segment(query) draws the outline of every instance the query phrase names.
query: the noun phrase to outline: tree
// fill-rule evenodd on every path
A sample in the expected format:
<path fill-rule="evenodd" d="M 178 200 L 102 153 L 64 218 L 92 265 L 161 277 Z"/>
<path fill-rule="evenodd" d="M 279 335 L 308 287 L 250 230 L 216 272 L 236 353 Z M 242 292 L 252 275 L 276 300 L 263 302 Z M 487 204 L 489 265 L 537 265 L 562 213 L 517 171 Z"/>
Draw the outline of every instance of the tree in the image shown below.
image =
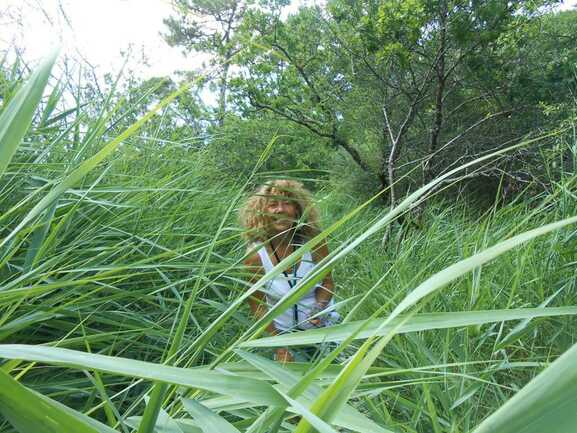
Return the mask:
<path fill-rule="evenodd" d="M 259 10 L 251 11 L 244 20 L 242 31 L 247 35 L 256 35 L 257 42 L 247 47 L 240 57 L 242 67 L 239 79 L 235 80 L 235 88 L 240 99 L 245 98 L 249 105 L 257 109 L 271 112 L 303 127 L 325 140 L 333 147 L 343 149 L 363 171 L 371 171 L 370 164 L 350 142 L 345 131 L 341 129 L 343 117 L 342 104 L 344 95 L 351 89 L 346 76 L 342 73 L 343 67 L 338 48 L 333 45 L 334 41 L 322 26 L 322 10 L 318 7 L 301 9 L 297 15 L 291 16 L 284 23 L 279 17 Z"/>
<path fill-rule="evenodd" d="M 212 64 L 218 67 L 218 108 L 217 117 L 218 125 L 222 127 L 227 110 L 227 94 L 229 82 L 230 69 L 234 58 L 241 48 L 240 42 L 238 38 L 237 31 L 248 9 L 255 6 L 254 0 L 173 0 L 173 5 L 177 15 L 163 20 L 168 28 L 168 34 L 164 35 L 167 42 L 172 46 L 181 46 L 185 52 L 206 53 L 210 55 Z M 269 6 L 274 10 L 278 10 L 287 1 L 281 0 L 270 2 L 260 2 L 264 5 Z"/>
<path fill-rule="evenodd" d="M 332 0 L 325 7 L 301 8 L 298 13 L 285 21 L 261 11 L 252 11 L 244 20 L 242 32 L 258 35 L 257 43 L 253 43 L 242 55 L 242 77 L 236 82 L 239 93 L 255 108 L 274 113 L 312 131 L 332 146 L 344 150 L 359 168 L 378 179 L 379 189 L 389 188 L 389 203 L 394 204 L 397 198 L 399 161 L 409 170 L 421 165 L 422 179 L 427 180 L 464 155 L 474 133 L 521 108 L 518 98 L 504 102 L 505 83 L 501 81 L 488 86 L 475 69 L 475 63 L 482 59 L 485 65 L 498 64 L 504 53 L 498 49 L 503 40 L 536 20 L 540 6 L 551 3 L 496 0 L 474 2 L 442 0 L 377 1 L 365 0 Z M 497 144 L 498 136 L 490 144 Z"/>

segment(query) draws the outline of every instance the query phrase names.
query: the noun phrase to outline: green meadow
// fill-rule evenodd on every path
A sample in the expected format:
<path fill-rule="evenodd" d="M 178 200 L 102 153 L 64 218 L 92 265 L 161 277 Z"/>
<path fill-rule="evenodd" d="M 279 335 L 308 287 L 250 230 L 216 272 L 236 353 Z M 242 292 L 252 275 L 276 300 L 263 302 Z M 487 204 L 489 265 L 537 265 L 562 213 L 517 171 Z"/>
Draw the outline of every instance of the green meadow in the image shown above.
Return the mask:
<path fill-rule="evenodd" d="M 99 432 L 214 433 L 317 432 L 406 433 L 573 433 L 577 424 L 577 141 L 574 121 L 563 121 L 446 168 L 415 187 L 411 172 L 400 174 L 397 199 L 391 204 L 385 190 L 358 192 L 359 186 L 343 181 L 339 168 L 280 167 L 274 162 L 285 132 L 261 132 L 262 146 L 235 171 L 215 161 L 218 155 L 199 135 L 184 139 L 170 135 L 164 124 L 189 88 L 171 89 L 144 109 L 112 82 L 103 104 L 95 106 L 86 95 L 65 96 L 65 82 L 54 75 L 55 53 L 24 74 L 18 64 L 2 63 L 0 119 L 0 431 L 28 433 Z M 313 192 L 322 216 L 323 231 L 252 286 L 242 263 L 247 253 L 237 212 L 256 185 L 277 178 L 300 178 Z M 329 272 L 333 272 L 340 325 L 272 337 L 264 331 L 272 319 Z M 505 184 L 498 184 L 488 197 L 475 197 L 465 186 L 476 172 L 517 152 L 547 153 L 546 189 L 525 183 L 513 197 L 502 194 Z M 326 240 L 331 252 L 295 290 L 258 321 L 251 316 L 246 299 L 306 252 Z M 271 355 L 274 348 L 312 345 L 328 346 L 327 352 L 307 363 L 276 363 Z"/>

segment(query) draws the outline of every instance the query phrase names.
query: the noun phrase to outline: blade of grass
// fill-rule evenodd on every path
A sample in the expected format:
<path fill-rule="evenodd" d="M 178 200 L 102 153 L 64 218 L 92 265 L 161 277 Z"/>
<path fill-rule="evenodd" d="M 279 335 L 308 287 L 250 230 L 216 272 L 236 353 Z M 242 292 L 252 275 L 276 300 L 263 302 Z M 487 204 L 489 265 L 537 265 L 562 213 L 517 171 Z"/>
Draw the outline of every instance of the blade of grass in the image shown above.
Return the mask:
<path fill-rule="evenodd" d="M 293 409 L 297 413 L 307 420 L 319 433 L 338 433 L 334 429 L 321 419 L 314 414 L 306 407 L 298 401 L 291 398 L 286 394 L 279 390 L 279 392 L 286 400 Z"/>
<path fill-rule="evenodd" d="M 223 418 L 216 414 L 196 400 L 190 399 L 181 399 L 184 409 L 193 417 L 204 433 L 240 433 L 239 430 Z"/>
<path fill-rule="evenodd" d="M 574 433 L 577 422 L 577 395 L 574 390 L 577 383 L 577 344 L 574 345 L 531 381 L 495 412 L 474 429 L 472 433 L 541 433 L 546 431 L 552 433 Z"/>
<path fill-rule="evenodd" d="M 388 325 L 405 310 L 414 305 L 420 300 L 470 271 L 490 261 L 517 246 L 534 238 L 559 229 L 577 222 L 577 217 L 573 217 L 531 230 L 511 238 L 470 257 L 452 265 L 435 274 L 409 293 L 397 306 L 385 321 L 380 325 L 383 327 Z M 369 350 L 372 339 L 366 341 L 333 382 L 316 401 L 311 410 L 325 420 L 330 419 L 341 408 L 364 375 L 392 337 L 396 330 L 392 329 Z M 310 433 L 311 426 L 304 418 L 297 427 L 295 433 Z M 401 321 L 396 327 L 403 326 Z"/>
<path fill-rule="evenodd" d="M 38 202 L 15 228 L 0 243 L 0 249 L 7 243 L 21 230 L 42 212 L 58 197 L 68 189 L 78 183 L 81 179 L 101 162 L 116 150 L 121 143 L 132 135 L 150 119 L 154 116 L 157 111 L 170 103 L 177 97 L 189 88 L 185 85 L 165 98 L 142 117 L 114 139 L 103 147 L 99 152 L 82 163 L 58 184 L 45 196 Z"/>
<path fill-rule="evenodd" d="M 36 109 L 41 99 L 52 69 L 58 55 L 58 51 L 55 51 L 46 58 L 40 65 L 25 84 L 10 101 L 0 116 L 0 177 L 2 176 L 31 124 Z"/>
<path fill-rule="evenodd" d="M 298 374 L 289 370 L 278 363 L 262 357 L 255 354 L 237 350 L 237 353 L 265 374 L 275 380 L 286 388 L 288 395 L 300 382 L 302 377 Z M 353 407 L 345 403 L 341 411 L 335 414 L 334 423 L 345 428 L 364 433 L 390 433 L 390 431 L 375 423 Z M 302 401 L 310 405 L 323 391 L 321 387 L 313 383 L 309 383 L 308 388 L 302 390 Z"/>
<path fill-rule="evenodd" d="M 39 396 L 19 383 L 7 374 L 0 370 L 0 411 L 16 429 L 23 433 L 51 433 L 66 432 L 89 433 L 109 433 L 115 431 L 93 420 L 89 422 L 80 414 L 69 409 L 65 410 L 59 405 L 44 397 Z"/>
<path fill-rule="evenodd" d="M 517 339 L 526 332 L 528 328 L 532 318 L 525 318 L 513 328 L 509 332 L 501 341 L 497 341 L 494 351 L 500 350 L 513 341 Z M 563 286 L 539 305 L 541 307 L 546 307 L 564 288 Z"/>
<path fill-rule="evenodd" d="M 285 405 L 284 399 L 267 383 L 261 380 L 250 379 L 216 372 L 198 371 L 124 358 L 93 354 L 61 348 L 25 345 L 7 345 L 0 345 L 0 356 L 9 359 L 18 359 L 79 368 L 86 368 L 109 373 L 141 378 L 188 387 L 202 389 L 220 394 L 235 396 L 266 405 Z"/>
<path fill-rule="evenodd" d="M 577 306 L 536 308 L 476 311 L 437 313 L 424 313 L 416 314 L 409 318 L 396 332 L 400 334 L 405 333 L 459 327 L 464 327 L 483 324 L 541 317 L 554 317 L 577 314 Z M 253 340 L 241 344 L 240 347 L 280 347 L 317 344 L 324 342 L 341 341 L 348 337 L 363 321 L 355 321 L 328 327 L 308 330 Z M 373 335 L 384 335 L 405 319 L 404 315 L 391 320 L 387 326 L 381 326 L 386 319 L 374 319 L 354 338 L 361 339 L 368 338 Z"/>

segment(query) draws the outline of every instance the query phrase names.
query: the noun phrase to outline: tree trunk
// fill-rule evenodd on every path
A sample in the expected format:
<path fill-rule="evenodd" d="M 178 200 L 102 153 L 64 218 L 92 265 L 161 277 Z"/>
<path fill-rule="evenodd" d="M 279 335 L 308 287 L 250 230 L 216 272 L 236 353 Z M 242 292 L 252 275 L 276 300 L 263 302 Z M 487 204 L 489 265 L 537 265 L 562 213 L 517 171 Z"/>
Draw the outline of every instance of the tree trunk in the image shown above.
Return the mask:
<path fill-rule="evenodd" d="M 221 79 L 219 85 L 218 113 L 217 122 L 218 120 L 218 126 L 221 127 L 224 125 L 224 120 L 226 113 L 226 100 L 228 87 L 229 59 L 228 57 L 223 64 L 223 69 Z"/>
<path fill-rule="evenodd" d="M 396 162 L 400 155 L 401 147 L 401 142 L 400 144 L 401 137 L 397 137 L 396 141 L 393 141 L 390 153 L 387 162 L 387 171 L 389 190 L 390 205 L 391 209 L 395 206 L 396 202 L 396 197 L 394 181 L 395 183 L 395 176 Z"/>
<path fill-rule="evenodd" d="M 435 113 L 431 133 L 428 152 L 430 152 L 423 168 L 423 175 L 424 183 L 431 181 L 433 176 L 432 167 L 432 161 L 434 154 L 438 147 L 438 142 L 443 122 L 443 101 L 447 77 L 445 75 L 446 43 L 446 19 L 447 15 L 446 4 L 441 3 L 440 8 L 441 8 L 439 18 L 440 23 L 439 46 L 438 57 L 435 70 L 436 70 L 437 82 L 435 105 Z"/>

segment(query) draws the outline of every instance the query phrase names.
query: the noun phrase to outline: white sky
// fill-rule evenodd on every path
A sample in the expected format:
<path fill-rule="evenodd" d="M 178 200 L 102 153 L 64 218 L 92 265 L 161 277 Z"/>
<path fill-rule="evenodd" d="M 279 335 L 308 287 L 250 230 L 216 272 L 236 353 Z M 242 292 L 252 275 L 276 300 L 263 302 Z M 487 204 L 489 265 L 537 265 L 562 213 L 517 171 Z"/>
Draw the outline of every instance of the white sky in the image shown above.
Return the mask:
<path fill-rule="evenodd" d="M 162 20 L 171 14 L 170 0 L 0 0 L 0 13 L 9 12 L 0 17 L 0 53 L 13 45 L 24 50 L 24 59 L 33 63 L 50 52 L 52 47 L 61 46 L 63 53 L 75 58 L 81 57 L 97 68 L 100 76 L 106 72 L 117 73 L 124 61 L 120 53 L 132 45 L 132 60 L 127 64 L 144 77 L 168 75 L 177 70 L 202 69 L 203 57 L 190 55 L 184 58 L 179 48 L 170 48 L 159 34 L 166 29 Z M 316 0 L 293 0 L 288 12 L 296 10 L 299 4 L 311 4 Z M 577 0 L 566 0 L 561 9 L 575 7 Z M 149 66 L 142 66 L 143 55 L 147 58 Z"/>
<path fill-rule="evenodd" d="M 0 14 L 8 12 L 0 16 L 0 52 L 15 46 L 24 50 L 24 59 L 33 63 L 43 57 L 55 47 L 60 46 L 63 54 L 76 58 L 82 58 L 98 68 L 98 76 L 107 72 L 117 72 L 124 62 L 121 52 L 125 52 L 132 45 L 131 58 L 127 67 L 137 68 L 142 77 L 169 75 L 176 70 L 188 70 L 202 68 L 204 62 L 208 60 L 206 56 L 191 55 L 185 57 L 180 48 L 171 48 L 159 34 L 167 30 L 162 20 L 173 14 L 169 0 L 0 0 Z M 298 5 L 309 3 L 313 0 L 293 0 L 287 12 L 297 9 Z M 148 66 L 141 65 L 143 57 L 147 59 Z"/>
<path fill-rule="evenodd" d="M 181 56 L 178 49 L 173 49 L 163 42 L 159 32 L 163 29 L 162 18 L 170 15 L 171 9 L 167 1 L 156 0 L 2 0 L 3 4 L 8 4 L 10 14 L 17 20 L 3 18 L 0 45 L 12 45 L 24 49 L 24 57 L 31 62 L 46 55 L 53 47 L 62 46 L 62 53 L 75 57 L 81 56 L 90 63 L 106 71 L 118 70 L 123 63 L 121 52 L 133 44 L 133 55 L 135 59 L 143 51 L 150 59 L 150 75 L 161 75 L 169 73 L 174 69 L 194 67 L 192 61 Z"/>

